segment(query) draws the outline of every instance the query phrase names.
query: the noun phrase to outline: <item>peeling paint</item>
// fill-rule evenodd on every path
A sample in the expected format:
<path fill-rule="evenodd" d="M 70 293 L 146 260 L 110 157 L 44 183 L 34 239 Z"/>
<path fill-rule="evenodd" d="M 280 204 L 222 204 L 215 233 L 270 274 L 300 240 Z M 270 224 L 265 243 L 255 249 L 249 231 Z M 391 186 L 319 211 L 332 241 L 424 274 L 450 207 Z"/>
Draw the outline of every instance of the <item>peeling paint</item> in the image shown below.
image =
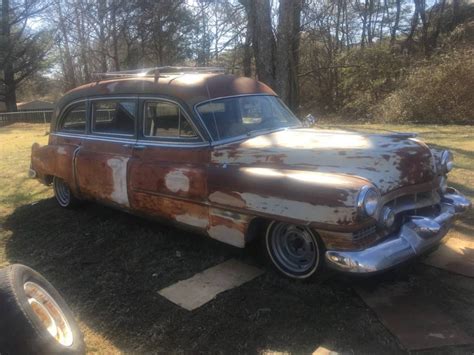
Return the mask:
<path fill-rule="evenodd" d="M 107 160 L 107 165 L 112 169 L 113 189 L 111 196 L 111 200 L 117 203 L 128 207 L 129 203 L 127 187 L 127 165 L 129 158 L 111 158 Z"/>
<path fill-rule="evenodd" d="M 217 225 L 209 228 L 208 233 L 210 237 L 219 241 L 241 248 L 245 247 L 245 238 L 243 233 L 233 228 L 228 227 L 224 225 Z"/>
<path fill-rule="evenodd" d="M 205 229 L 208 227 L 209 222 L 207 218 L 202 218 L 202 217 L 189 214 L 183 214 L 181 215 L 177 215 L 175 218 L 178 222 L 192 226 L 200 228 Z"/>
<path fill-rule="evenodd" d="M 165 177 L 165 184 L 167 188 L 171 191 L 177 193 L 175 192 L 181 191 L 185 192 L 189 191 L 190 181 L 189 183 L 189 178 L 187 177 L 182 169 L 177 169 L 168 173 Z"/>
<path fill-rule="evenodd" d="M 226 206 L 230 206 L 234 207 L 243 208 L 246 206 L 245 201 L 242 200 L 238 194 L 238 193 L 233 192 L 229 192 L 225 193 L 220 191 L 215 191 L 209 195 L 209 201 L 213 202 L 214 203 L 221 204 Z"/>

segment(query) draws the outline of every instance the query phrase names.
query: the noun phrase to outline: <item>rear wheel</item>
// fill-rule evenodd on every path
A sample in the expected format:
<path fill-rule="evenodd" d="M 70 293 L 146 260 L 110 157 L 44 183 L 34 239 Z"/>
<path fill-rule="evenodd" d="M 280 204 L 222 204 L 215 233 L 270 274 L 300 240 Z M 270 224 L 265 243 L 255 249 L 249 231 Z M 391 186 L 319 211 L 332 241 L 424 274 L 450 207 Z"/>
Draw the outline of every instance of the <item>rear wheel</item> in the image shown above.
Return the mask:
<path fill-rule="evenodd" d="M 319 275 L 322 264 L 322 244 L 317 236 L 310 230 L 307 227 L 288 223 L 275 221 L 269 224 L 265 236 L 264 243 L 264 247 L 268 260 L 275 269 L 286 276 L 295 279 L 312 279 Z"/>
<path fill-rule="evenodd" d="M 53 188 L 55 197 L 59 205 L 64 208 L 69 208 L 74 207 L 78 205 L 79 201 L 72 193 L 68 185 L 64 181 L 64 180 L 55 176 L 53 179 Z"/>

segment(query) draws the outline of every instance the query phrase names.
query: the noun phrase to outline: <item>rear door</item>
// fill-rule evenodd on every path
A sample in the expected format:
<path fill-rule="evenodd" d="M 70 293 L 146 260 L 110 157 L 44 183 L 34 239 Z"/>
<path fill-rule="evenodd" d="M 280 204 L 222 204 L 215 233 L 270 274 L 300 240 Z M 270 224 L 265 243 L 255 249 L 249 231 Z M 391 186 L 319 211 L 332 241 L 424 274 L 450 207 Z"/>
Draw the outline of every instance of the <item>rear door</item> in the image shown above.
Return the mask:
<path fill-rule="evenodd" d="M 129 183 L 131 208 L 149 215 L 184 224 L 190 227 L 205 231 L 208 226 L 207 187 L 207 165 L 209 161 L 210 146 L 200 135 L 182 106 L 175 102 L 163 99 L 147 98 L 140 100 L 141 110 L 138 140 L 134 150 L 130 165 L 130 174 Z"/>
<path fill-rule="evenodd" d="M 130 207 L 127 185 L 129 160 L 132 156 L 133 148 L 136 142 L 138 98 L 132 97 L 104 98 L 90 99 L 90 117 L 87 138 L 83 140 L 82 145 L 76 157 L 76 178 L 81 194 L 85 197 L 125 208 Z"/>

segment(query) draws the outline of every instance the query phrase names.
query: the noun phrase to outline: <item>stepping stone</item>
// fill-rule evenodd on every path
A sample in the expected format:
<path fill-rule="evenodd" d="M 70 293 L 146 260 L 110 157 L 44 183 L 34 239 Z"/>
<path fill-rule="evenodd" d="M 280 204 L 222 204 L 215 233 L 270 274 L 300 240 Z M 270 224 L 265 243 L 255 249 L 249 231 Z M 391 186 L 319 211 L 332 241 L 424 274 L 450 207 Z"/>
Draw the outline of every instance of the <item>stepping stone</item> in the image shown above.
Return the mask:
<path fill-rule="evenodd" d="M 472 241 L 451 237 L 434 252 L 426 257 L 422 262 L 428 265 L 443 269 L 469 277 L 474 277 L 474 240 Z"/>
<path fill-rule="evenodd" d="M 170 301 L 187 310 L 191 311 L 201 306 L 214 299 L 220 293 L 239 286 L 261 275 L 264 271 L 236 260 L 231 259 L 197 274 L 190 278 L 176 283 L 157 292 Z"/>
<path fill-rule="evenodd" d="M 322 346 L 320 346 L 311 354 L 314 355 L 338 355 L 339 353 L 328 349 Z"/>
<path fill-rule="evenodd" d="M 403 347 L 408 350 L 420 350 L 452 345 L 474 344 L 474 339 L 464 332 L 449 315 L 445 314 L 433 301 L 416 292 L 410 284 L 405 282 L 400 282 L 393 284 L 379 286 L 374 290 L 370 290 L 360 287 L 356 287 L 356 291 L 363 300 L 374 312 L 387 329 L 398 338 Z"/>

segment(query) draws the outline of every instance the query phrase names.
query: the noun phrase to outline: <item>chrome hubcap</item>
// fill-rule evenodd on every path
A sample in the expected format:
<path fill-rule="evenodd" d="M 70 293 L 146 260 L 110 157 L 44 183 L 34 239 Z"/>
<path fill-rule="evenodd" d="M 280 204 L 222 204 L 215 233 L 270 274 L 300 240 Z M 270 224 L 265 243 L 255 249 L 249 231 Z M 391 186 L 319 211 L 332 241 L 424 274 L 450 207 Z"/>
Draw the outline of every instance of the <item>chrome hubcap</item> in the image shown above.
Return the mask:
<path fill-rule="evenodd" d="M 275 262 L 291 273 L 300 274 L 310 271 L 318 261 L 319 254 L 317 244 L 314 237 L 306 228 L 295 225 L 283 223 L 278 223 L 272 226 L 271 232 L 268 236 L 267 244 L 270 248 Z"/>
<path fill-rule="evenodd" d="M 54 181 L 54 186 L 55 196 L 59 204 L 64 207 L 69 205 L 70 199 L 70 191 L 68 187 L 61 179 L 55 178 Z"/>
<path fill-rule="evenodd" d="M 51 336 L 62 345 L 68 347 L 73 344 L 73 336 L 71 328 L 66 318 L 58 305 L 48 292 L 36 283 L 27 281 L 24 285 L 24 289 L 29 303 L 33 311 Z"/>

